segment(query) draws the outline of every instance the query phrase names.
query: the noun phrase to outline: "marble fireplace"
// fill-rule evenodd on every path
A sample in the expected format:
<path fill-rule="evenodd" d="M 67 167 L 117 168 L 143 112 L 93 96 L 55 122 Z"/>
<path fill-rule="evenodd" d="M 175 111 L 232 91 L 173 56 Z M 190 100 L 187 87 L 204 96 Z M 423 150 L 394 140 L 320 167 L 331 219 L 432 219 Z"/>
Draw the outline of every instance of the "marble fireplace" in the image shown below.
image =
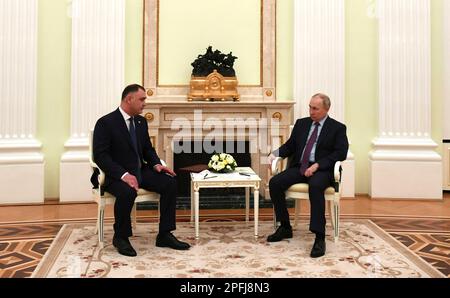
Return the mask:
<path fill-rule="evenodd" d="M 149 100 L 144 110 L 144 114 L 148 122 L 151 140 L 160 157 L 165 160 L 169 167 L 174 168 L 174 157 L 178 150 L 174 143 L 185 142 L 196 142 L 196 144 L 207 144 L 211 141 L 216 142 L 246 142 L 250 155 L 250 165 L 263 181 L 261 195 L 268 198 L 268 181 L 270 177 L 270 171 L 267 162 L 267 156 L 269 152 L 285 142 L 289 136 L 289 128 L 292 122 L 292 102 L 175 102 L 166 101 L 162 102 Z M 203 152 L 206 148 L 200 148 Z"/>

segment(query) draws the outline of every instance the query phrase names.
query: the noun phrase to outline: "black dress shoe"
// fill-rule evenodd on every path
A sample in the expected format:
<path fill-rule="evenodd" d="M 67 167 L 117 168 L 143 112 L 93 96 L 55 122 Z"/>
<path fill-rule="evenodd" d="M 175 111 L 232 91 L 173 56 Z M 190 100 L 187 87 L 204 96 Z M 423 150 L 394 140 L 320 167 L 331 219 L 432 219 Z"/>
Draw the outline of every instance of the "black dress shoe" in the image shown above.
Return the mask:
<path fill-rule="evenodd" d="M 187 250 L 191 247 L 188 243 L 180 241 L 172 234 L 168 232 L 169 233 L 158 234 L 156 240 L 156 246 L 159 247 L 167 247 L 178 250 Z"/>
<path fill-rule="evenodd" d="M 316 238 L 312 249 L 310 255 L 313 258 L 317 258 L 322 256 L 325 254 L 326 248 L 325 240 L 317 238 Z"/>
<path fill-rule="evenodd" d="M 129 241 L 128 238 L 122 238 L 114 236 L 113 239 L 113 243 L 114 247 L 116 247 L 118 252 L 123 255 L 132 257 L 137 256 L 137 253 L 136 252 Z"/>
<path fill-rule="evenodd" d="M 291 227 L 279 226 L 277 230 L 272 234 L 267 237 L 267 241 L 270 242 L 277 242 L 287 238 L 292 238 L 293 236 Z"/>

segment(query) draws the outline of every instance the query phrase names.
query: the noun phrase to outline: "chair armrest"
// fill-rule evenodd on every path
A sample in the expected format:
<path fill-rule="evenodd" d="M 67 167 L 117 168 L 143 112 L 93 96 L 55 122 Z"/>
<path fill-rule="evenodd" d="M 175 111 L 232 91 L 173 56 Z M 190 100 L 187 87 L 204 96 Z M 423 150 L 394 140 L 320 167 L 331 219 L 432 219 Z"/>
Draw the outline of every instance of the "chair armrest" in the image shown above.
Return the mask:
<path fill-rule="evenodd" d="M 106 175 L 105 174 L 95 162 L 90 158 L 89 160 L 90 164 L 91 167 L 94 168 L 98 169 L 99 173 L 98 178 L 99 185 L 103 185 L 103 184 L 105 180 Z M 160 161 L 162 166 L 167 166 L 167 165 L 165 161 L 161 159 Z"/>
<path fill-rule="evenodd" d="M 340 191 L 340 187 L 342 171 L 341 162 L 339 161 L 337 161 L 334 166 L 334 181 L 333 186 L 335 190 L 338 193 Z"/>
<path fill-rule="evenodd" d="M 164 160 L 160 159 L 160 162 L 162 166 L 167 166 L 166 162 Z"/>
<path fill-rule="evenodd" d="M 97 178 L 98 180 L 99 186 L 102 186 L 105 180 L 106 175 L 105 174 L 97 164 L 90 158 L 89 160 L 90 164 L 90 165 L 93 169 L 97 169 L 99 172 L 99 174 Z"/>
<path fill-rule="evenodd" d="M 281 169 L 283 158 L 279 157 L 277 157 L 272 161 L 271 168 L 272 175 L 275 175 L 281 172 Z"/>
<path fill-rule="evenodd" d="M 341 173 L 342 169 L 341 166 L 341 162 L 339 161 L 337 161 L 334 166 L 334 178 L 335 182 L 336 182 L 340 183 L 341 179 Z"/>

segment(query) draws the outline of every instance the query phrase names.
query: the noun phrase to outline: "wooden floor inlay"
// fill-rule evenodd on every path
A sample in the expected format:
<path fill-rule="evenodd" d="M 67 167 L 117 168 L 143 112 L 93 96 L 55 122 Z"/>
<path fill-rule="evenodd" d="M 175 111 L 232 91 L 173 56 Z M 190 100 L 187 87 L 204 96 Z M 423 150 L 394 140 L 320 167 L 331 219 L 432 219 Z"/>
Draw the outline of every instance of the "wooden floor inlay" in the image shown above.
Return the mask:
<path fill-rule="evenodd" d="M 29 277 L 32 273 L 43 256 L 50 246 L 53 240 L 64 223 L 64 221 L 57 221 L 53 222 L 19 223 L 2 225 L 0 228 L 0 277 Z M 383 230 L 395 238 L 401 243 L 446 276 L 450 277 L 450 219 L 436 218 L 401 218 L 397 216 L 395 217 L 369 218 Z M 84 222 L 94 222 L 91 220 L 81 221 Z M 144 219 L 143 222 L 149 221 Z"/>

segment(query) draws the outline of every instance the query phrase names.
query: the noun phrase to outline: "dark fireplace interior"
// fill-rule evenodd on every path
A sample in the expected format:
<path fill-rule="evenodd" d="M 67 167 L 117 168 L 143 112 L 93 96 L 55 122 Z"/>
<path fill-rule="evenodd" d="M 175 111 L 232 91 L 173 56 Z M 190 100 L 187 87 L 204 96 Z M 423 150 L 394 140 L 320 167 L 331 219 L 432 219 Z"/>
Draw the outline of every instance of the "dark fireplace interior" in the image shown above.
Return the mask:
<path fill-rule="evenodd" d="M 213 153 L 208 153 L 203 150 L 195 153 L 194 149 L 202 148 L 202 141 L 180 141 L 174 144 L 174 170 L 177 174 L 178 189 L 177 202 L 177 209 L 190 210 L 190 172 L 198 172 L 207 169 L 207 165 Z M 238 209 L 245 208 L 245 188 L 202 188 L 200 191 L 200 209 Z M 234 157 L 237 163 L 238 167 L 251 167 L 251 162 L 250 145 L 249 141 L 225 141 L 218 147 L 224 150 L 216 153 L 229 153 Z M 264 200 L 262 191 L 259 199 L 260 208 L 268 207 L 272 207 L 271 202 Z M 155 209 L 157 205 L 153 203 L 140 203 L 139 209 Z M 251 192 L 250 199 L 250 209 L 253 205 L 253 195 Z M 184 148 L 187 152 L 175 153 L 181 151 L 180 148 Z M 212 148 L 216 146 L 215 142 L 211 141 Z"/>
<path fill-rule="evenodd" d="M 207 165 L 213 153 L 206 153 L 203 149 L 201 153 L 196 153 L 194 149 L 202 148 L 202 141 L 188 141 L 187 145 L 181 141 L 179 143 L 175 143 L 174 152 L 178 152 L 177 147 L 178 146 L 185 149 L 190 148 L 189 152 L 174 153 L 174 170 L 177 174 L 178 188 L 178 198 L 186 197 L 190 198 L 190 172 L 199 172 L 207 168 Z M 234 157 L 239 167 L 251 167 L 251 157 L 249 151 L 249 141 L 228 141 L 223 143 L 219 148 L 223 148 L 223 152 L 216 152 L 219 153 L 229 153 Z M 221 189 L 202 189 L 200 190 L 202 198 L 205 196 L 241 196 L 246 194 L 243 188 L 223 188 Z M 211 144 L 214 148 L 216 145 L 214 141 L 211 141 Z"/>

